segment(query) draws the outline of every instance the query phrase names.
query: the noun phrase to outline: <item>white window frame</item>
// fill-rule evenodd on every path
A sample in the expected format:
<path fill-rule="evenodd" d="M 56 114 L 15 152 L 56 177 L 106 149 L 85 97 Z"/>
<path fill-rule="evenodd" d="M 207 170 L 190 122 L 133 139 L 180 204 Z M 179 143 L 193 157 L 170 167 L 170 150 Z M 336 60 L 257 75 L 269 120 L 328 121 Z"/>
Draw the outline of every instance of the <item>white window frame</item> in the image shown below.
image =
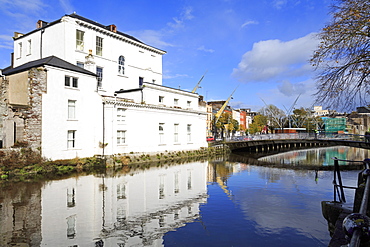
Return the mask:
<path fill-rule="evenodd" d="M 191 142 L 191 124 L 187 124 L 187 142 Z"/>
<path fill-rule="evenodd" d="M 31 51 L 33 50 L 31 50 L 32 46 L 31 47 L 32 43 L 30 42 L 32 42 L 30 38 L 27 42 L 27 55 L 31 55 Z"/>
<path fill-rule="evenodd" d="M 97 66 L 96 68 L 96 72 L 98 80 L 98 88 L 102 88 L 103 72 L 103 67 L 101 67 Z M 102 71 L 97 71 L 100 69 Z"/>
<path fill-rule="evenodd" d="M 175 97 L 174 101 L 174 105 L 177 106 L 179 105 L 179 99 L 176 99 Z"/>
<path fill-rule="evenodd" d="M 76 118 L 76 100 L 68 100 L 68 119 L 71 120 L 75 120 Z"/>
<path fill-rule="evenodd" d="M 78 50 L 83 51 L 84 49 L 84 33 L 86 32 L 76 29 L 76 50 Z"/>
<path fill-rule="evenodd" d="M 76 65 L 81 68 L 84 68 L 84 62 L 77 62 Z"/>
<path fill-rule="evenodd" d="M 124 108 L 117 108 L 117 123 L 122 124 L 124 124 L 126 121 L 126 109 Z"/>
<path fill-rule="evenodd" d="M 174 142 L 177 143 L 179 142 L 179 125 L 180 124 L 176 123 L 174 125 Z"/>
<path fill-rule="evenodd" d="M 187 107 L 190 108 L 191 106 L 191 101 L 187 101 Z"/>
<path fill-rule="evenodd" d="M 78 78 L 76 77 L 65 75 L 65 79 L 64 84 L 65 87 L 74 88 L 78 88 Z"/>
<path fill-rule="evenodd" d="M 122 145 L 126 144 L 126 130 L 117 130 L 117 145 Z"/>
<path fill-rule="evenodd" d="M 18 45 L 18 54 L 19 52 L 18 57 L 19 58 L 23 57 L 22 56 L 22 42 L 19 42 Z"/>
<path fill-rule="evenodd" d="M 72 149 L 76 148 L 76 130 L 68 130 L 67 135 L 67 147 L 68 149 Z"/>
<path fill-rule="evenodd" d="M 164 96 L 159 96 L 159 103 L 162 103 L 163 105 L 164 101 Z"/>
<path fill-rule="evenodd" d="M 121 55 L 120 57 L 119 55 L 118 64 L 118 72 L 119 74 L 124 75 L 125 73 L 125 57 Z"/>
<path fill-rule="evenodd" d="M 165 129 L 164 125 L 166 124 L 162 123 L 159 123 L 159 143 L 161 144 L 165 144 L 164 127 Z"/>
<path fill-rule="evenodd" d="M 96 55 L 101 56 L 102 56 L 103 50 L 103 38 L 98 36 L 96 36 Z"/>

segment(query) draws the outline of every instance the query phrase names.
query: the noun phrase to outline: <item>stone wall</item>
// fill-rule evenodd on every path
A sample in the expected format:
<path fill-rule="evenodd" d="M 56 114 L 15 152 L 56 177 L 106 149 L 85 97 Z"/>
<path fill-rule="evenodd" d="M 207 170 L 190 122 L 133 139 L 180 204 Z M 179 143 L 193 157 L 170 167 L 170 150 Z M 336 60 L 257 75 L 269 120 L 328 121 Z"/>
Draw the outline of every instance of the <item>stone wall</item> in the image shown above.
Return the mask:
<path fill-rule="evenodd" d="M 37 149 L 41 147 L 42 119 L 42 95 L 46 93 L 47 85 L 47 71 L 43 67 L 38 68 L 33 68 L 26 72 L 27 73 L 28 87 L 26 88 L 28 97 L 28 105 L 9 104 L 9 96 L 13 93 L 9 85 L 12 83 L 17 83 L 17 80 L 12 80 L 12 76 L 16 77 L 18 75 L 10 75 L 2 79 L 0 87 L 1 91 L 0 96 L 0 112 L 1 116 L 0 118 L 1 138 L 3 142 L 3 147 L 7 148 L 19 145 L 27 145 L 33 149 Z"/>

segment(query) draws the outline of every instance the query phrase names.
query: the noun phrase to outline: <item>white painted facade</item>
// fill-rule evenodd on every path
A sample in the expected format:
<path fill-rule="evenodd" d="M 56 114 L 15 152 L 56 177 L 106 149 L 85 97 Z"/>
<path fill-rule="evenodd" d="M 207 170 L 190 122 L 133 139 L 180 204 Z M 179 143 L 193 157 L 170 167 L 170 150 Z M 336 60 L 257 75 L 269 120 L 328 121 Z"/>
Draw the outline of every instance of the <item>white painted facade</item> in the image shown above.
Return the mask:
<path fill-rule="evenodd" d="M 59 20 L 46 24 L 27 34 L 16 34 L 14 42 L 14 68 L 33 61 L 50 56 L 55 56 L 72 64 L 78 65 L 98 75 L 102 72 L 102 79 L 98 81 L 92 76 L 53 67 L 47 67 L 47 93 L 43 94 L 42 111 L 42 154 L 49 159 L 68 159 L 76 157 L 88 157 L 102 154 L 107 155 L 134 152 L 152 152 L 192 150 L 207 146 L 206 139 L 206 119 L 207 115 L 205 107 L 199 105 L 199 94 L 162 86 L 162 57 L 165 52 L 145 44 L 132 37 L 108 28 L 79 16 L 73 14 L 64 16 Z M 78 88 L 64 87 L 64 76 L 77 77 L 79 83 Z M 75 108 L 74 118 L 68 116 L 70 107 Z"/>
<path fill-rule="evenodd" d="M 208 162 L 196 162 L 187 164 L 157 168 L 152 168 L 142 171 L 125 174 L 118 174 L 113 177 L 103 177 L 87 176 L 56 181 L 46 184 L 41 190 L 41 213 L 42 217 L 41 222 L 42 246 L 88 246 L 99 241 L 104 242 L 104 246 L 163 246 L 163 235 L 180 227 L 187 223 L 192 222 L 199 217 L 200 205 L 207 202 L 207 178 Z"/>

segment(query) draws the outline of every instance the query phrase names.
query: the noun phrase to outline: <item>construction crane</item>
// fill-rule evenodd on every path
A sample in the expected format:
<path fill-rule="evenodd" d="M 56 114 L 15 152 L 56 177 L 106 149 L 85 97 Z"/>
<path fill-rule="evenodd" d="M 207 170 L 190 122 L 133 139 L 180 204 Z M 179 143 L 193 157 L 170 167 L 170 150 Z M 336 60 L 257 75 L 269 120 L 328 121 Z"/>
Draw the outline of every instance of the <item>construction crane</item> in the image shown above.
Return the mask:
<path fill-rule="evenodd" d="M 207 70 L 198 82 L 192 91 L 192 93 L 195 93 L 196 91 L 200 86 L 200 84 L 204 77 L 208 71 L 209 70 Z"/>
<path fill-rule="evenodd" d="M 216 124 L 224 111 L 227 106 L 229 102 L 232 98 L 232 96 L 236 90 L 238 88 L 236 87 L 229 97 L 225 102 L 223 105 L 215 115 L 215 120 L 214 124 Z"/>

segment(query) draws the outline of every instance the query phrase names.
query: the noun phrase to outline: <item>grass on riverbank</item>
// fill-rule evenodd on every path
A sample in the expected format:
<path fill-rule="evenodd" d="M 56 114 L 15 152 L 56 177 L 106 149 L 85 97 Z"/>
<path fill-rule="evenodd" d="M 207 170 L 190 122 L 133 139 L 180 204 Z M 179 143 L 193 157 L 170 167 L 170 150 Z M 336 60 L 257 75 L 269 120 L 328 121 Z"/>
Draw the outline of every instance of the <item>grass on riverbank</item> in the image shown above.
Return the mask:
<path fill-rule="evenodd" d="M 38 179 L 56 178 L 76 173 L 96 172 L 103 173 L 107 167 L 111 167 L 119 169 L 123 168 L 146 168 L 157 165 L 165 164 L 171 162 L 188 162 L 195 158 L 204 157 L 212 157 L 226 152 L 220 148 L 203 148 L 199 150 L 187 151 L 167 152 L 152 154 L 121 154 L 105 157 L 104 159 L 100 157 L 81 158 L 77 158 L 66 160 L 57 160 L 51 161 L 42 157 L 41 153 L 30 148 L 19 148 L 21 149 L 3 150 L 0 151 L 0 182 L 9 180 L 16 181 L 24 181 Z"/>

